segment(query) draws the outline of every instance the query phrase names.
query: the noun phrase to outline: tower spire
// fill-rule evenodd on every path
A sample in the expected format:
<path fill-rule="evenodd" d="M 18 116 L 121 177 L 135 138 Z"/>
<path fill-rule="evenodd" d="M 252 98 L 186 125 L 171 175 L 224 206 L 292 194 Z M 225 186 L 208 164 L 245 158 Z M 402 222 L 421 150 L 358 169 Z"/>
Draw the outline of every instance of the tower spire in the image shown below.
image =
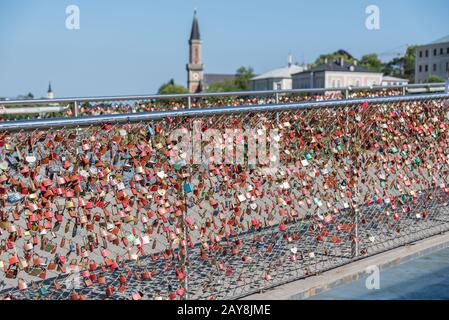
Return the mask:
<path fill-rule="evenodd" d="M 49 80 L 49 84 L 47 93 L 47 97 L 48 99 L 52 99 L 54 98 L 54 94 L 52 90 L 51 83 Z"/>
<path fill-rule="evenodd" d="M 189 42 L 189 61 L 186 67 L 187 71 L 187 85 L 190 93 L 202 91 L 204 76 L 203 72 L 204 68 L 201 57 L 202 46 L 202 42 L 200 36 L 199 27 L 196 8 L 194 12 L 193 20 Z"/>
<path fill-rule="evenodd" d="M 195 7 L 193 21 L 192 26 L 190 38 L 190 40 L 200 40 L 199 23 L 198 25 L 197 11 Z"/>

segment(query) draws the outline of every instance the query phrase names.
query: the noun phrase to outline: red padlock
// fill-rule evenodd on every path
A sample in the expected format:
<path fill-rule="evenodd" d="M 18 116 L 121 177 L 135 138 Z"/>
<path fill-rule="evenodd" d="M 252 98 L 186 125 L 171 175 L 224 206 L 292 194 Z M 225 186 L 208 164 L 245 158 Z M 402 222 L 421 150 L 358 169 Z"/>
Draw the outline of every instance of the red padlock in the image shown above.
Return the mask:
<path fill-rule="evenodd" d="M 91 260 L 89 264 L 89 268 L 92 272 L 93 271 L 97 269 L 97 266 L 94 260 Z"/>
<path fill-rule="evenodd" d="M 108 286 L 106 289 L 106 296 L 108 297 L 112 296 L 114 289 L 114 287 L 112 286 Z"/>

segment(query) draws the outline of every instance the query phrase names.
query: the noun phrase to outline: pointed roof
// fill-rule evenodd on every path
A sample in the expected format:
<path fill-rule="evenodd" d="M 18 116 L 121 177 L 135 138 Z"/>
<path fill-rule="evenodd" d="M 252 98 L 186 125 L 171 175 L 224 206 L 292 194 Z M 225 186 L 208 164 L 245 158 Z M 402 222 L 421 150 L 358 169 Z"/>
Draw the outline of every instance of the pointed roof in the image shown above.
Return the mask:
<path fill-rule="evenodd" d="M 50 81 L 49 83 L 48 92 L 47 90 L 48 93 L 52 92 L 51 83 Z"/>
<path fill-rule="evenodd" d="M 194 16 L 192 26 L 190 38 L 190 40 L 200 40 L 200 35 L 198 21 L 197 16 L 197 12 L 195 9 L 194 14 Z"/>

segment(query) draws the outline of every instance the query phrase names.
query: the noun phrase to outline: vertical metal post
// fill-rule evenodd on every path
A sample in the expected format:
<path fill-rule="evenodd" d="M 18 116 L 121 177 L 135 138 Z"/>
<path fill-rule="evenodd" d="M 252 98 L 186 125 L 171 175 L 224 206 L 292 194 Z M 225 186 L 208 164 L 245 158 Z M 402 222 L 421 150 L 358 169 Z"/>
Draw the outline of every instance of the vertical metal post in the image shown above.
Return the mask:
<path fill-rule="evenodd" d="M 405 87 L 402 87 L 402 95 L 406 95 L 407 91 L 407 87 L 403 86 Z"/>
<path fill-rule="evenodd" d="M 448 73 L 448 77 L 445 83 L 445 93 L 448 94 L 449 94 L 449 67 L 447 71 Z"/>
<path fill-rule="evenodd" d="M 344 98 L 347 99 L 348 99 L 349 95 L 349 90 L 347 87 L 344 91 Z"/>
<path fill-rule="evenodd" d="M 275 94 L 275 103 L 278 104 L 279 104 L 279 94 L 277 91 Z M 276 113 L 276 119 L 278 125 L 279 123 L 279 113 Z"/>
<path fill-rule="evenodd" d="M 190 109 L 191 109 L 191 96 L 188 96 L 187 99 L 187 108 Z"/>
<path fill-rule="evenodd" d="M 78 103 L 79 102 L 75 101 L 73 103 L 73 115 L 74 117 L 78 117 Z"/>
<path fill-rule="evenodd" d="M 449 66 L 447 72 L 448 73 L 448 77 L 445 83 L 445 93 L 448 94 L 449 94 Z M 447 100 L 446 101 L 446 108 L 449 108 L 449 99 Z"/>
<path fill-rule="evenodd" d="M 358 257 L 359 255 L 359 242 L 358 235 L 358 212 L 353 207 L 353 212 L 354 218 L 353 216 L 354 228 L 354 238 L 352 244 L 352 253 L 351 251 L 352 258 Z"/>
<path fill-rule="evenodd" d="M 185 205 L 185 209 L 183 213 L 183 218 L 184 232 L 185 247 L 184 260 L 184 274 L 185 272 L 184 287 L 185 292 L 184 295 L 184 300 L 188 300 L 188 294 L 189 296 L 188 289 L 188 279 L 189 275 L 188 268 L 188 238 L 188 226 L 186 225 L 187 211 L 187 195 L 185 191 L 183 190 Z"/>

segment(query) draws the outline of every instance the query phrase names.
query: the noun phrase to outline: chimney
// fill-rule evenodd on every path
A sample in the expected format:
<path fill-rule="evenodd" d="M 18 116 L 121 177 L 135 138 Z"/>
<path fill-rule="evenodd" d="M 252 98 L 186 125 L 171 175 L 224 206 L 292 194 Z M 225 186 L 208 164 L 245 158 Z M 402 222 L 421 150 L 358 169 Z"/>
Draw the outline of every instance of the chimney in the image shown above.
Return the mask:
<path fill-rule="evenodd" d="M 292 54 L 289 54 L 288 57 L 288 67 L 291 67 L 292 63 Z"/>
<path fill-rule="evenodd" d="M 358 61 L 356 60 L 354 60 L 353 63 L 354 66 L 357 66 Z"/>
<path fill-rule="evenodd" d="M 340 66 L 343 67 L 344 65 L 344 61 L 343 57 L 340 57 L 339 62 Z"/>
<path fill-rule="evenodd" d="M 324 61 L 325 64 L 329 63 L 328 62 L 328 58 L 325 58 Z"/>

